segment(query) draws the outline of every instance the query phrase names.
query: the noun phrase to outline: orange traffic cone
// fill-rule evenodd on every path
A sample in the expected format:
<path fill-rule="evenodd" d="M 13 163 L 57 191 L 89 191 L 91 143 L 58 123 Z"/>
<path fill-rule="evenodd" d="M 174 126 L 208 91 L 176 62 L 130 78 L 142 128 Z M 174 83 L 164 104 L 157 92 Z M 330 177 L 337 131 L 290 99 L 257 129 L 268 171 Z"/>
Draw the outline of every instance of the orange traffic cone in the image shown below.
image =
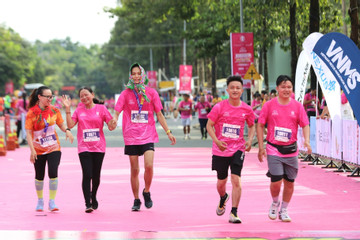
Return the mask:
<path fill-rule="evenodd" d="M 15 150 L 16 146 L 15 144 L 15 140 L 13 136 L 13 133 L 9 132 L 11 133 L 8 133 L 8 137 L 6 145 L 7 145 L 7 149 L 8 151 L 12 151 Z"/>
<path fill-rule="evenodd" d="M 4 139 L 2 135 L 0 135 L 0 156 L 6 156 L 6 149 L 4 143 Z"/>
<path fill-rule="evenodd" d="M 15 144 L 16 148 L 20 148 L 19 142 L 18 141 L 18 137 L 16 132 L 14 129 L 13 134 L 13 135 L 15 142 Z"/>

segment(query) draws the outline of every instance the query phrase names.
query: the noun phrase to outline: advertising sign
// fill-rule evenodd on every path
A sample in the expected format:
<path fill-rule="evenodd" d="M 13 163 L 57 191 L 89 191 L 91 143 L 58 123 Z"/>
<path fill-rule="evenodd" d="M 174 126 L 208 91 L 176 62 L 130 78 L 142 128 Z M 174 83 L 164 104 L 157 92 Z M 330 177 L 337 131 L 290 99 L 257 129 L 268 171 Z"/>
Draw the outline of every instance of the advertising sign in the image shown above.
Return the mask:
<path fill-rule="evenodd" d="M 231 67 L 232 75 L 239 75 L 243 78 L 250 66 L 254 61 L 253 33 L 231 33 L 230 35 L 231 59 Z"/>

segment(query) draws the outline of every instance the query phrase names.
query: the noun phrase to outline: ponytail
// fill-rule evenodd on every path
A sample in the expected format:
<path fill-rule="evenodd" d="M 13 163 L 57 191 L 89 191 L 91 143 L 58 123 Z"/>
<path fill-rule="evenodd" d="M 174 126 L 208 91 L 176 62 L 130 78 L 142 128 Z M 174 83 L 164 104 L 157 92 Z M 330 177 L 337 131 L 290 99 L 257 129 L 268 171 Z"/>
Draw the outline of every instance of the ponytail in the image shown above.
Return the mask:
<path fill-rule="evenodd" d="M 42 94 L 44 90 L 49 89 L 51 89 L 45 86 L 42 86 L 38 88 L 33 90 L 29 98 L 30 98 L 29 104 L 29 108 L 31 108 L 35 106 L 39 100 L 38 95 L 41 95 Z"/>

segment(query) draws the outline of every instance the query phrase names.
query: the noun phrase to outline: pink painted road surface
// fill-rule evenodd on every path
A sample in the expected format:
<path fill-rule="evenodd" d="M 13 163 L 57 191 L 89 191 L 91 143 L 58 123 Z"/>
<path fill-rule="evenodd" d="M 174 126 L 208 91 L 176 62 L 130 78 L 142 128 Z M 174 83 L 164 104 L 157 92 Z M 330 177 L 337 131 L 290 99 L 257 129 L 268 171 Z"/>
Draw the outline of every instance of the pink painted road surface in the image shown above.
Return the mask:
<path fill-rule="evenodd" d="M 0 187 L 1 191 L 0 206 L 0 239 L 159 239 L 179 238 L 184 239 L 213 239 L 226 237 L 230 239 L 248 238 L 257 239 L 283 239 L 300 238 L 314 239 L 323 237 L 341 239 L 360 239 L 360 183 L 357 179 L 349 178 L 342 174 L 334 173 L 316 166 L 311 166 L 300 162 L 300 169 L 293 198 L 289 206 L 289 213 L 292 219 L 292 223 L 283 223 L 278 220 L 270 221 L 267 215 L 271 199 L 268 188 L 269 180 L 265 175 L 267 168 L 266 163 L 259 163 L 257 159 L 257 148 L 247 153 L 242 176 L 243 192 L 238 212 L 243 224 L 229 224 L 228 219 L 232 201 L 228 201 L 227 212 L 221 217 L 216 215 L 215 210 L 219 199 L 216 189 L 216 173 L 211 170 L 211 148 L 157 148 L 155 154 L 155 174 L 151 191 L 154 204 L 153 208 L 147 210 L 143 204 L 140 212 L 130 212 L 133 201 L 129 180 L 129 166 L 128 157 L 123 155 L 123 148 L 108 148 L 103 165 L 101 183 L 98 194 L 99 209 L 91 214 L 86 214 L 81 188 L 81 171 L 76 148 L 63 148 L 61 164 L 59 170 L 59 187 L 56 202 L 60 209 L 60 213 L 35 213 L 36 199 L 34 183 L 34 170 L 29 161 L 29 148 L 23 147 L 13 152 L 8 152 L 5 157 L 0 157 Z M 46 177 L 44 199 L 48 200 L 48 179 Z M 144 187 L 141 168 L 141 176 L 140 189 Z M 229 182 L 228 191 L 231 194 L 231 186 Z"/>

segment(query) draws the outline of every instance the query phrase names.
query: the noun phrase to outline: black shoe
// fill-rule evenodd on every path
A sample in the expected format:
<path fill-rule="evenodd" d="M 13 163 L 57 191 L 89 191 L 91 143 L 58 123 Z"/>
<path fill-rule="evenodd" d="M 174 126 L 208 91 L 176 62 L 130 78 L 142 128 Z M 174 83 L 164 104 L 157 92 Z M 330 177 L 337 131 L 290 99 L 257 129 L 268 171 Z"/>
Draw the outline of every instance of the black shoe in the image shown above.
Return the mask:
<path fill-rule="evenodd" d="M 150 196 L 150 192 L 144 192 L 145 190 L 144 188 L 143 192 L 143 196 L 145 201 L 145 204 L 146 208 L 151 208 L 153 205 L 153 203 Z"/>
<path fill-rule="evenodd" d="M 86 204 L 86 210 L 85 211 L 86 213 L 90 213 L 94 210 L 91 205 L 90 203 L 86 203 L 85 206 Z"/>
<path fill-rule="evenodd" d="M 27 145 L 27 141 L 25 140 L 24 140 L 19 144 L 22 145 Z"/>
<path fill-rule="evenodd" d="M 92 202 L 92 209 L 94 210 L 98 209 L 98 202 L 95 197 L 94 199 L 93 197 Z"/>
<path fill-rule="evenodd" d="M 140 199 L 135 199 L 134 202 L 134 204 L 132 208 L 132 211 L 139 211 L 140 209 L 141 203 Z"/>

